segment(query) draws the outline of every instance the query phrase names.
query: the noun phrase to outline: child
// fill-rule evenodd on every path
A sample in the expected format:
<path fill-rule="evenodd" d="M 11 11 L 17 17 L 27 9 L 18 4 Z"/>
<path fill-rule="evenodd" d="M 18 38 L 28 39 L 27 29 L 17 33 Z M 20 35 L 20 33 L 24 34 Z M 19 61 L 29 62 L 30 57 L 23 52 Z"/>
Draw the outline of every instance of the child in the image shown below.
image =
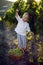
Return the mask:
<path fill-rule="evenodd" d="M 27 12 L 24 13 L 21 19 L 18 14 L 18 12 L 19 12 L 17 8 L 16 12 L 16 16 L 15 16 L 18 22 L 17 27 L 16 26 L 15 30 L 17 34 L 18 44 L 19 49 L 22 49 L 22 47 L 25 51 L 26 47 L 26 31 L 30 32 L 30 28 L 28 23 L 27 22 L 29 18 L 29 16 Z"/>

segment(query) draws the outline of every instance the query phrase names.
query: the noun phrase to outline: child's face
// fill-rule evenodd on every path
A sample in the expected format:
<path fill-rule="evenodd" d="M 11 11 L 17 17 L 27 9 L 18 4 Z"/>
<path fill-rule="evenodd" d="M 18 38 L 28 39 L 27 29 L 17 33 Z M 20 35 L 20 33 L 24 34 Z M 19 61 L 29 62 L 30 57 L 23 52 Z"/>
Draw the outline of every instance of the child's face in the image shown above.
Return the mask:
<path fill-rule="evenodd" d="M 26 14 L 24 14 L 22 18 L 23 21 L 26 22 L 28 21 L 29 16 Z"/>

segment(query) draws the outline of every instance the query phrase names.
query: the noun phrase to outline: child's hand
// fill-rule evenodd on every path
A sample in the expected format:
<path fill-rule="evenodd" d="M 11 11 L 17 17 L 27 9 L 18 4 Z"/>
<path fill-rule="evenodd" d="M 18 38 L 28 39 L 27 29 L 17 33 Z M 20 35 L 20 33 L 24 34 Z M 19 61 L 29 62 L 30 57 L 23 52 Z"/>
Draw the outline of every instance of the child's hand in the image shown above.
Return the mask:
<path fill-rule="evenodd" d="M 18 14 L 19 10 L 17 8 L 16 10 L 16 16 L 18 16 Z"/>
<path fill-rule="evenodd" d="M 17 8 L 16 10 L 17 14 L 19 11 Z"/>

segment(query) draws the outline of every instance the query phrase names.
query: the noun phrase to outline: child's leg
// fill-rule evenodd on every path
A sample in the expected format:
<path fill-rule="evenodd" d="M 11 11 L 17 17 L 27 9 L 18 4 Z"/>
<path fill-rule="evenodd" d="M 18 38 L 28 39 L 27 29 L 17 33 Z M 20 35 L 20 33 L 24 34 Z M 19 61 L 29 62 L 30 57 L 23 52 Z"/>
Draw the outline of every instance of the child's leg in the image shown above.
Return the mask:
<path fill-rule="evenodd" d="M 26 36 L 22 36 L 21 34 L 22 43 L 23 41 L 23 47 L 25 51 L 26 48 Z"/>
<path fill-rule="evenodd" d="M 21 49 L 22 49 L 22 44 L 21 35 L 17 34 L 18 44 L 18 48 Z"/>

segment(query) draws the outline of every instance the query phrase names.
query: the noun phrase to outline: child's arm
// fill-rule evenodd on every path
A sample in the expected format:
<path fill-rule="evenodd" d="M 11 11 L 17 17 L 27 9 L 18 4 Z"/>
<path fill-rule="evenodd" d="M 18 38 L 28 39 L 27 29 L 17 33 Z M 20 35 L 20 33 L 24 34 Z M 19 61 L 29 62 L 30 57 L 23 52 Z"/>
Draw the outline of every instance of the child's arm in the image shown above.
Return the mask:
<path fill-rule="evenodd" d="M 30 32 L 31 35 L 35 35 L 34 34 L 30 29 L 29 24 L 27 24 L 27 32 Z"/>
<path fill-rule="evenodd" d="M 18 16 L 18 14 L 19 10 L 17 8 L 16 10 L 16 16 Z"/>
<path fill-rule="evenodd" d="M 29 25 L 30 24 L 27 24 L 26 31 L 30 32 L 31 31 Z"/>
<path fill-rule="evenodd" d="M 20 10 L 16 9 L 16 15 L 15 16 L 18 22 L 19 22 L 20 18 L 21 19 L 18 13 L 19 11 Z"/>

